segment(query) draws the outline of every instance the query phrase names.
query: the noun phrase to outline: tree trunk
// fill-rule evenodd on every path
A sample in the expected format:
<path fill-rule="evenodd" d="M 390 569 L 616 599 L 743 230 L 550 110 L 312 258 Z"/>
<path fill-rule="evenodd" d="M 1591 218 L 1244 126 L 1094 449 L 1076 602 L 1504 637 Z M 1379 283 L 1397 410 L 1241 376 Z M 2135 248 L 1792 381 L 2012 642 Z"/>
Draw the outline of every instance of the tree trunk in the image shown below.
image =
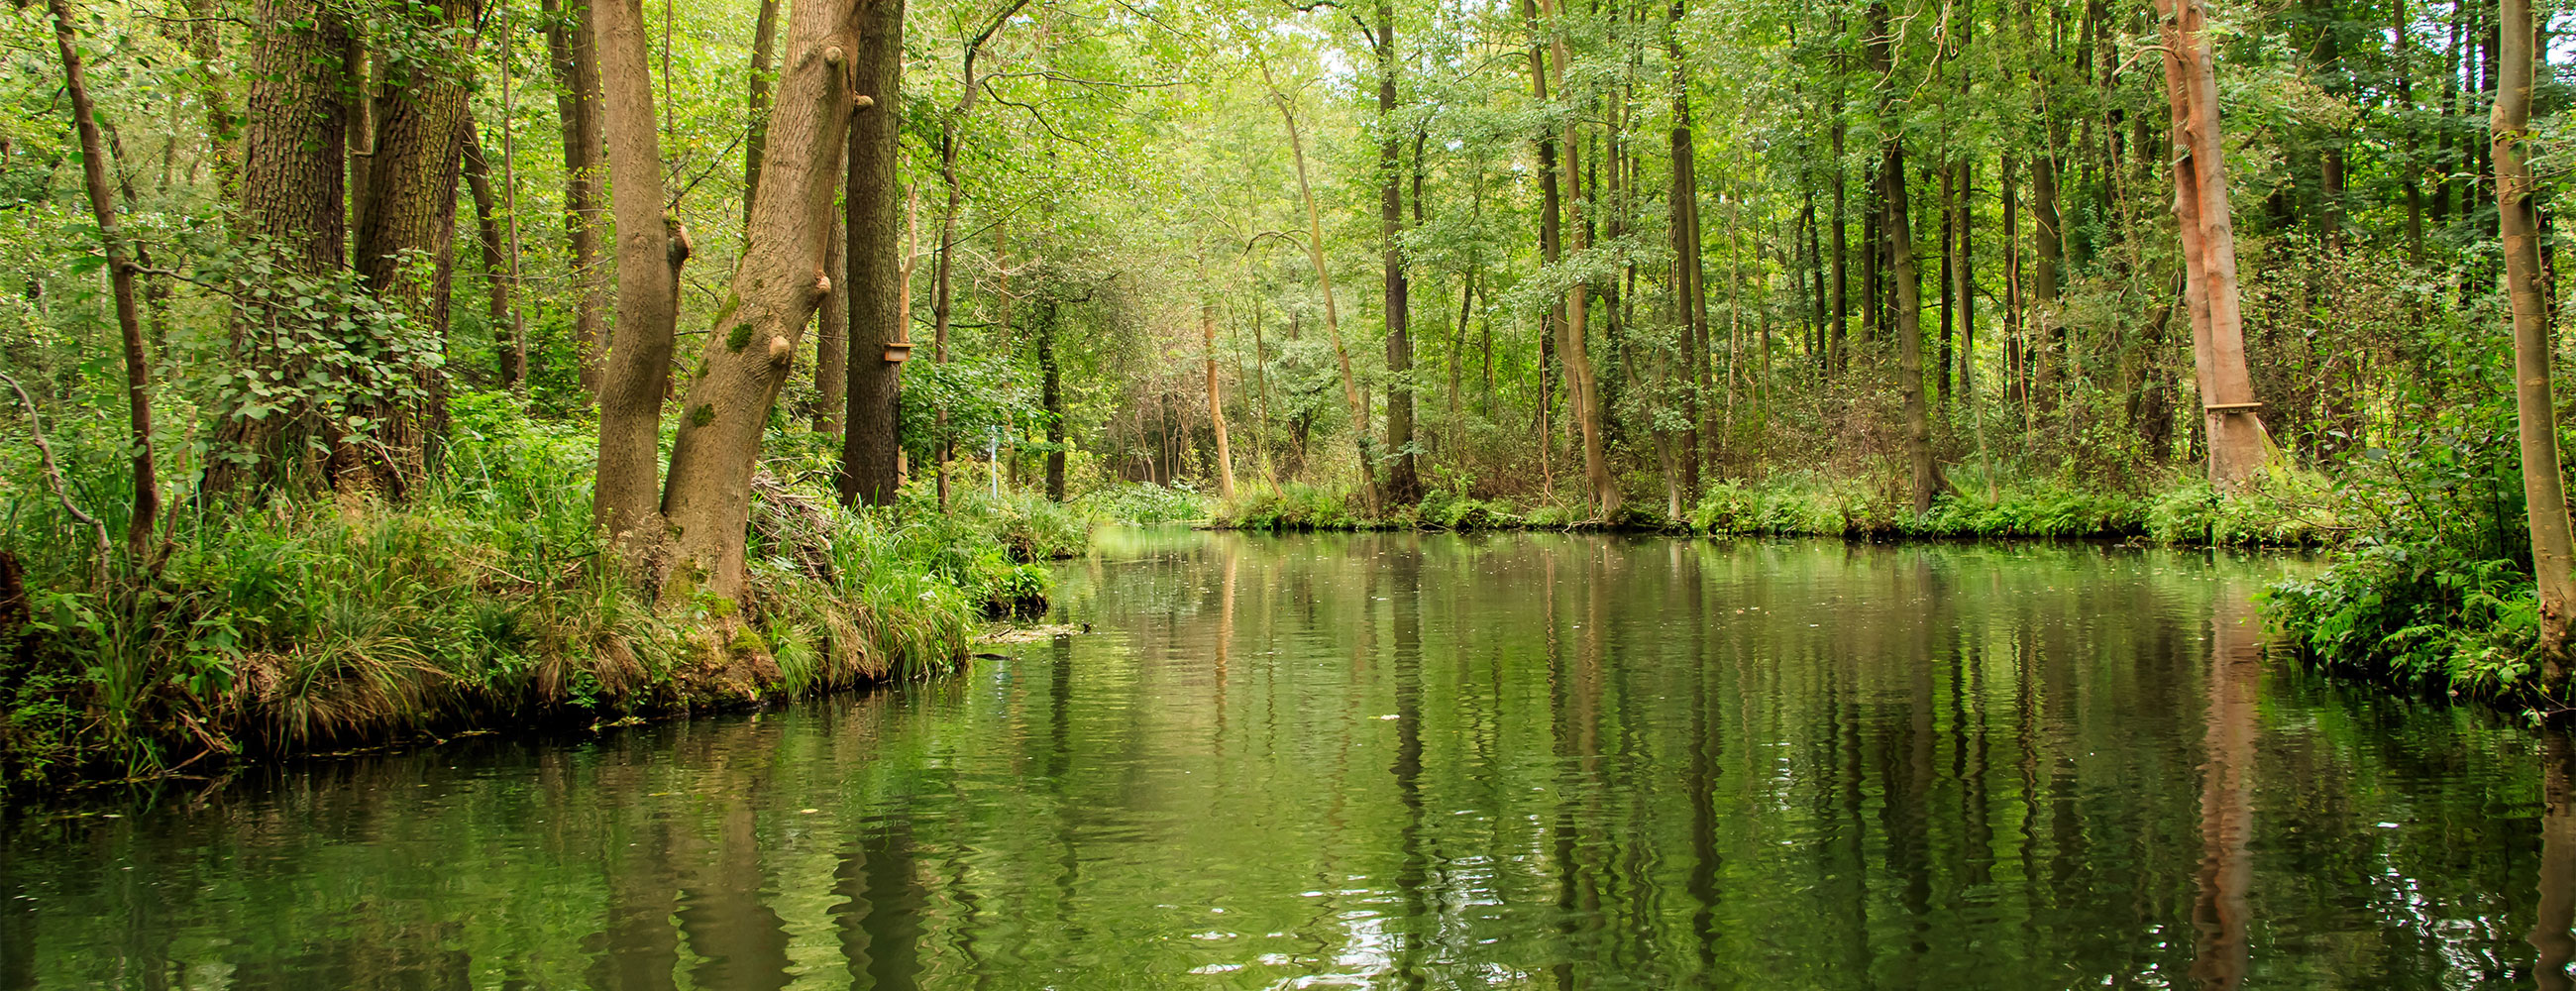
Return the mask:
<path fill-rule="evenodd" d="M 1894 297 L 1890 331 L 1896 338 L 1899 362 L 1899 391 L 1904 404 L 1906 452 L 1912 469 L 1912 505 L 1917 516 L 1929 512 L 1934 497 L 1946 486 L 1932 450 L 1924 371 L 1920 289 L 1911 236 L 1902 142 L 1891 137 L 1883 153 L 1880 184 L 1882 218 Z"/>
<path fill-rule="evenodd" d="M 2521 143 L 2528 136 L 2535 61 L 2532 0 L 2501 0 L 2499 82 L 2491 119 L 2491 155 L 2497 166 L 2496 180 L 2514 354 L 2520 454 L 2541 619 L 2540 645 L 2544 688 L 2554 691 L 2565 682 L 2571 609 L 2576 609 L 2576 552 L 2571 552 L 2570 521 L 2563 487 L 2553 403 L 2550 326 L 2542 286 L 2534 176 Z"/>
<path fill-rule="evenodd" d="M 1230 442 L 1223 404 L 1215 346 L 1216 338 L 1215 302 L 1211 299 L 1202 299 L 1200 311 L 1205 373 L 1205 388 L 1218 470 L 1219 496 L 1224 499 L 1234 499 L 1236 486 L 1231 457 Z"/>
<path fill-rule="evenodd" d="M 491 187 L 491 164 L 471 121 L 465 123 L 463 172 L 475 208 L 479 249 L 483 257 L 487 302 L 487 324 L 494 339 L 499 379 L 505 388 L 516 388 L 525 377 L 524 326 L 510 299 L 511 280 L 508 267 L 512 253 L 504 236 L 499 205 Z"/>
<path fill-rule="evenodd" d="M 339 62 L 351 30 L 339 6 L 319 0 L 259 0 L 254 17 L 257 26 L 246 109 L 237 234 L 272 251 L 281 275 L 313 279 L 341 269 L 345 244 L 344 148 L 348 113 Z M 316 428 L 309 408 L 252 419 L 239 409 L 226 409 L 216 425 L 216 457 L 209 459 L 200 491 L 225 495 L 255 481 L 276 482 L 288 454 L 302 442 L 287 434 Z M 240 319 L 234 323 L 232 345 L 250 371 L 288 374 L 297 358 L 269 337 L 260 319 Z"/>
<path fill-rule="evenodd" d="M 600 315 L 609 308 L 609 289 L 599 259 L 599 232 L 601 228 L 600 179 L 605 159 L 604 136 L 599 122 L 600 84 L 592 4 L 601 0 L 568 0 L 574 6 L 558 9 L 555 0 L 541 0 L 546 17 L 549 53 L 561 129 L 566 192 L 565 220 L 572 280 L 575 291 L 572 320 L 577 372 L 586 400 L 595 398 L 602 389 L 607 342 L 601 331 Z"/>
<path fill-rule="evenodd" d="M 826 237 L 824 270 L 832 288 L 818 307 L 815 382 L 818 395 L 811 419 L 814 432 L 835 435 L 842 433 L 846 408 L 850 308 L 847 301 L 851 290 L 847 260 L 848 239 L 845 212 L 833 215 Z"/>
<path fill-rule="evenodd" d="M 376 292 L 398 298 L 429 339 L 445 349 L 457 195 L 469 114 L 467 86 L 482 0 L 442 0 L 407 8 L 410 29 L 438 42 L 385 53 L 384 75 L 402 84 L 386 88 L 379 111 L 361 225 L 355 231 L 353 268 Z M 361 445 L 344 439 L 333 450 L 333 478 L 343 488 L 374 488 L 390 498 L 405 499 L 427 478 L 436 454 L 433 446 L 444 431 L 445 372 L 433 355 L 416 354 L 399 373 L 408 376 L 408 388 L 372 399 L 368 413 L 374 434 Z"/>
<path fill-rule="evenodd" d="M 847 402 L 838 490 L 844 505 L 892 505 L 900 482 L 896 412 L 900 364 L 885 359 L 888 343 L 907 342 L 907 296 L 902 275 L 909 262 L 898 257 L 895 168 L 899 150 L 899 101 L 901 92 L 903 0 L 862 0 L 856 75 L 858 92 L 874 102 L 851 119 L 846 160 L 845 212 L 848 244 L 846 262 L 851 276 Z M 1051 485 L 1052 498 L 1062 499 L 1060 480 Z"/>
<path fill-rule="evenodd" d="M 2158 0 L 2164 16 L 2164 50 L 2174 146 L 2175 208 L 2187 271 L 2186 296 L 2193 320 L 2195 362 L 2208 439 L 2210 480 L 2223 492 L 2237 489 L 2263 467 L 2268 444 L 2254 399 L 2244 352 L 2233 237 L 2218 117 L 2213 59 L 2202 27 L 2204 12 L 2198 0 Z"/>
<path fill-rule="evenodd" d="M 134 271 L 119 226 L 113 190 L 108 174 L 109 156 L 102 141 L 74 26 L 75 16 L 70 0 L 48 0 L 56 46 L 63 68 L 81 150 L 85 190 L 97 225 L 119 328 L 127 383 L 132 499 L 126 534 L 128 551 L 136 565 L 148 568 L 160 504 L 153 440 L 150 364 L 142 332 L 134 285 Z"/>
<path fill-rule="evenodd" d="M 750 488 L 765 426 L 812 311 L 831 289 L 824 267 L 827 218 L 854 105 L 851 74 L 862 19 L 852 5 L 828 0 L 800 0 L 791 10 L 760 198 L 754 202 L 750 235 L 732 282 L 729 304 L 719 312 L 698 369 L 687 390 L 661 509 L 674 533 L 670 589 L 703 589 L 726 600 L 738 600 L 743 590 Z"/>
<path fill-rule="evenodd" d="M 1047 451 L 1045 469 L 1046 494 L 1049 499 L 1060 503 L 1066 498 L 1066 428 L 1060 366 L 1055 351 L 1057 332 L 1057 303 L 1047 299 L 1039 308 L 1040 325 L 1036 343 L 1036 352 L 1041 374 L 1041 404 L 1049 415 L 1046 427 Z"/>
<path fill-rule="evenodd" d="M 746 236 L 761 177 L 771 106 L 771 84 L 774 71 L 773 49 L 779 4 L 778 0 L 761 0 L 757 22 L 748 82 L 748 106 L 743 205 Z"/>
<path fill-rule="evenodd" d="M 594 506 L 595 522 L 610 535 L 639 574 L 649 576 L 664 527 L 660 512 L 658 428 L 674 346 L 678 271 L 687 247 L 675 217 L 666 214 L 647 42 L 639 0 L 590 0 L 602 83 L 601 115 L 609 168 L 616 233 L 617 323 L 608 353 L 600 397 L 599 451 Z"/>
<path fill-rule="evenodd" d="M 1603 433 L 1603 410 L 1597 378 L 1588 355 L 1589 285 L 1579 280 L 1567 291 L 1567 319 L 1561 326 L 1558 342 L 1559 359 L 1565 371 L 1568 403 L 1579 429 L 1590 498 L 1597 516 L 1604 521 L 1613 519 L 1622 505 L 1622 497 L 1608 468 Z M 1570 117 L 1564 126 L 1560 158 L 1564 195 L 1570 206 L 1571 252 L 1578 253 L 1588 247 L 1588 226 L 1580 204 L 1584 202 L 1581 177 L 1579 123 Z M 1564 30 L 1555 30 L 1549 43 L 1562 96 L 1562 80 L 1570 59 Z M 1538 0 L 1542 15 L 1552 22 L 1557 17 L 1554 0 Z"/>
<path fill-rule="evenodd" d="M 1682 308 L 1683 344 L 1688 356 L 1683 370 L 1690 383 L 1686 414 L 1691 425 L 1683 439 L 1681 487 L 1686 494 L 1696 495 L 1702 486 L 1703 443 L 1715 444 L 1714 411 L 1705 400 L 1712 381 L 1708 365 L 1709 333 L 1697 196 L 1695 149 L 1690 111 L 1688 66 L 1679 37 L 1679 25 L 1685 14 L 1685 0 L 1672 0 L 1664 33 L 1671 75 L 1672 124 L 1669 133 L 1670 179 L 1668 215 L 1676 258 L 1675 296 Z"/>
<path fill-rule="evenodd" d="M 1368 407 L 1361 397 L 1347 349 L 1339 326 L 1336 302 L 1321 240 L 1323 233 L 1318 206 L 1310 183 L 1302 139 L 1290 100 L 1271 77 L 1266 62 L 1261 67 L 1274 102 L 1287 128 L 1299 189 L 1309 224 L 1305 240 L 1308 254 L 1322 296 L 1327 328 L 1336 354 L 1342 388 L 1353 419 L 1352 427 L 1362 472 L 1364 500 L 1371 515 L 1378 513 L 1381 499 L 1370 438 L 1371 425 Z"/>
<path fill-rule="evenodd" d="M 1410 377 L 1413 353 L 1409 324 L 1409 283 L 1399 239 L 1403 228 L 1401 145 L 1396 122 L 1398 61 L 1395 48 L 1393 0 L 1377 0 L 1374 46 L 1379 60 L 1378 79 L 1380 202 L 1387 366 L 1388 370 L 1387 455 L 1391 460 L 1385 484 L 1385 498 L 1397 506 L 1420 502 L 1421 487 L 1412 448 L 1416 405 Z"/>

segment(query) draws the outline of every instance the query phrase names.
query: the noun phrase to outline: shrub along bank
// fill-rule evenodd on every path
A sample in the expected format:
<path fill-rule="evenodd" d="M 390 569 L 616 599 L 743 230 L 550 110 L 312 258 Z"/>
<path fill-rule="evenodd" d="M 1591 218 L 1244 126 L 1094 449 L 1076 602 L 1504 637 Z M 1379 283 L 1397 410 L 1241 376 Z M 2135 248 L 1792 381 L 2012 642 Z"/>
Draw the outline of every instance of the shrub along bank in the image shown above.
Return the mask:
<path fill-rule="evenodd" d="M 829 441 L 777 430 L 755 487 L 748 591 L 740 599 L 650 603 L 619 577 L 589 518 L 592 436 L 578 427 L 529 419 L 498 396 L 458 400 L 453 444 L 428 491 L 397 507 L 370 500 L 270 498 L 245 504 L 180 507 L 167 560 L 154 575 L 96 575 L 88 530 L 52 499 L 13 490 L 0 556 L 0 790 L 83 778 L 143 776 L 205 766 L 236 755 L 279 756 L 382 743 L 417 734 L 542 721 L 587 723 L 686 710 L 777 701 L 940 670 L 961 660 L 978 617 L 1042 605 L 1049 578 L 1037 561 L 1081 552 L 1091 520 L 1040 498 L 963 492 L 944 515 L 919 486 L 889 509 L 846 511 L 831 498 Z M 92 452 L 63 464 L 71 493 L 114 489 L 113 452 Z M 9 463 L 14 478 L 40 478 L 40 465 Z"/>
<path fill-rule="evenodd" d="M 2304 546 L 2322 543 L 2336 534 L 2338 514 L 2320 478 L 2285 472 L 2247 496 L 2221 500 L 2205 482 L 2190 478 L 2144 493 L 2096 490 L 2046 479 L 2017 479 L 1988 491 L 1980 484 L 1947 494 L 1926 514 L 1916 516 L 1900 491 L 1866 482 L 1807 473 L 1778 473 L 1760 480 L 1712 484 L 1675 519 L 1659 504 L 1629 503 L 1614 520 L 1588 519 L 1579 501 L 1530 503 L 1472 496 L 1473 480 L 1449 479 L 1431 488 L 1419 505 L 1371 516 L 1359 495 L 1294 484 L 1249 492 L 1215 508 L 1215 526 L 1274 531 L 1390 529 L 1489 530 L 1526 529 L 1601 529 L 1734 536 L 1817 536 L 1885 539 L 2007 537 L 2066 538 L 2140 538 L 2175 544 L 2242 546 Z"/>

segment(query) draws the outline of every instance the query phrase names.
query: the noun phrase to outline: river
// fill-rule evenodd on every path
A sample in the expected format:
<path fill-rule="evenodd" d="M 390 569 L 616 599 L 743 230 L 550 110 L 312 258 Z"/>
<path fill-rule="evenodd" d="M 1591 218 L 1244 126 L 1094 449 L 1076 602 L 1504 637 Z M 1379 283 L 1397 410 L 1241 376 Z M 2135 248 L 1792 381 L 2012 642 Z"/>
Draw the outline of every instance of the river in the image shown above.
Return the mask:
<path fill-rule="evenodd" d="M 1092 557 L 1063 566 L 1052 620 L 1090 631 L 1000 648 L 953 677 L 804 705 L 539 739 L 504 734 L 245 774 L 226 784 L 14 817 L 0 829 L 0 991 L 24 988 L 1594 988 L 2563 988 L 2576 837 L 2563 741 L 2488 714 L 2337 684 L 2265 656 L 2253 593 L 2307 560 L 2082 544 L 1857 544 L 1534 535 L 1251 535 L 1112 530 Z"/>

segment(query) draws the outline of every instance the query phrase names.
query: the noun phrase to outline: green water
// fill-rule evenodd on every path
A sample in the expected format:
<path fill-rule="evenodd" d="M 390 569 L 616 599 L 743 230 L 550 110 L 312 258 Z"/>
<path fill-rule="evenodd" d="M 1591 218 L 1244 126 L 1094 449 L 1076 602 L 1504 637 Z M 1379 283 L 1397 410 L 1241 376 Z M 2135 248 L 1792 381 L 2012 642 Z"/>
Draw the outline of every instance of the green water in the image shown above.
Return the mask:
<path fill-rule="evenodd" d="M 2543 871 L 2576 896 L 2576 814 L 2544 815 L 2544 760 L 2569 748 L 2492 717 L 2344 688 L 2262 659 L 2249 594 L 2302 561 L 2085 546 L 1872 546 L 1541 536 L 1247 536 L 1164 532 L 1109 536 L 1096 558 L 1064 567 L 1056 618 L 1093 632 L 1005 648 L 954 678 L 809 706 L 547 739 L 484 736 L 397 756 L 332 761 L 64 817 L 20 815 L 0 830 L 0 987 L 265 988 L 1646 988 L 2533 987 Z"/>

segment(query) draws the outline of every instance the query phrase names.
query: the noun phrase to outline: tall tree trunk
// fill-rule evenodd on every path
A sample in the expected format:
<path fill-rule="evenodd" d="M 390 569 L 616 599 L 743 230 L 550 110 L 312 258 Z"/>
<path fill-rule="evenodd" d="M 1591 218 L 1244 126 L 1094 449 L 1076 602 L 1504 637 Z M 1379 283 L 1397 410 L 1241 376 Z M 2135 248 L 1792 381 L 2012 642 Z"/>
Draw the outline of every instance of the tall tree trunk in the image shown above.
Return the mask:
<path fill-rule="evenodd" d="M 594 520 L 616 541 L 639 574 L 650 575 L 663 533 L 658 442 L 659 424 L 674 346 L 678 277 L 687 246 L 675 217 L 666 213 L 655 109 L 640 0 L 590 0 L 602 86 L 601 107 L 616 229 L 617 319 L 600 394 L 599 452 L 594 503 Z"/>
<path fill-rule="evenodd" d="M 2535 28 L 2531 0 L 2501 0 L 2499 82 L 2491 119 L 2491 154 L 2497 166 L 2496 183 L 2514 353 L 2520 454 L 2541 619 L 2540 645 L 2544 687 L 2554 691 L 2565 682 L 2571 609 L 2576 609 L 2576 551 L 2571 551 L 2570 521 L 2563 487 L 2553 403 L 2550 328 L 2542 284 L 2534 177 L 2521 144 L 2528 136 L 2535 61 Z"/>
<path fill-rule="evenodd" d="M 1563 300 L 1559 299 L 1543 314 L 1539 368 L 1536 376 L 1538 441 L 1544 499 L 1552 502 L 1555 497 L 1551 457 L 1557 439 L 1549 421 L 1553 402 L 1551 386 L 1558 354 L 1557 342 L 1562 336 L 1567 314 Z M 1563 191 L 1559 187 L 1558 146 L 1553 128 L 1540 128 L 1537 140 L 1541 202 L 1539 245 L 1542 265 L 1553 266 L 1562 258 Z M 1547 47 L 1536 0 L 1521 0 L 1521 12 L 1532 34 L 1529 67 L 1533 100 L 1543 107 L 1548 101 Z"/>
<path fill-rule="evenodd" d="M 606 273 L 599 261 L 599 233 L 601 229 L 600 181 L 606 155 L 599 118 L 600 82 L 592 4 L 605 0 L 568 0 L 569 6 L 558 8 L 555 0 L 542 0 L 560 126 L 565 178 L 565 219 L 570 269 L 575 292 L 572 321 L 577 373 L 587 402 L 601 392 L 608 343 L 599 319 L 610 305 Z"/>
<path fill-rule="evenodd" d="M 1904 405 L 1905 435 L 1904 445 L 1912 470 L 1912 505 L 1917 516 L 1929 512 L 1934 497 L 1946 487 L 1931 445 L 1929 412 L 1925 386 L 1920 287 L 1910 226 L 1910 205 L 1906 179 L 1902 130 L 1891 99 L 1892 38 L 1887 29 L 1887 11 L 1883 0 L 1872 5 L 1871 67 L 1881 80 L 1880 101 L 1883 141 L 1877 190 L 1879 211 L 1893 299 L 1888 330 L 1894 336 L 1898 354 L 1899 393 Z"/>
<path fill-rule="evenodd" d="M 2034 261 L 2025 325 L 2028 338 L 2024 353 L 2037 405 L 2051 409 L 2057 389 L 2068 370 L 2058 366 L 2063 356 L 2059 343 L 2063 323 L 2057 312 L 2060 266 L 2064 257 L 2062 219 L 2059 209 L 2059 163 L 2052 148 L 2030 158 Z"/>
<path fill-rule="evenodd" d="M 1848 286 L 1848 223 L 1847 210 L 1848 188 L 1847 168 L 1844 161 L 1846 126 L 1842 119 L 1843 101 L 1838 82 L 1831 136 L 1833 163 L 1833 202 L 1831 222 L 1832 278 L 1831 304 L 1832 328 L 1827 350 L 1829 371 L 1838 372 L 1848 364 L 1849 314 Z"/>
<path fill-rule="evenodd" d="M 847 301 L 851 291 L 847 261 L 848 238 L 845 211 L 833 215 L 826 237 L 825 271 L 832 288 L 818 307 L 815 382 L 818 395 L 811 419 L 814 432 L 835 435 L 842 433 L 846 408 L 850 308 Z"/>
<path fill-rule="evenodd" d="M 352 268 L 376 291 L 399 298 L 429 339 L 445 350 L 458 187 L 469 116 L 467 87 L 482 0 L 444 0 L 406 8 L 410 30 L 435 42 L 389 50 L 382 57 L 386 78 L 400 83 L 385 87 L 376 130 L 361 225 L 356 229 Z M 408 389 L 374 398 L 369 413 L 374 433 L 362 444 L 339 442 L 333 451 L 333 476 L 343 488 L 375 488 L 390 498 L 406 498 L 428 477 L 445 424 L 445 372 L 434 355 L 416 354 L 401 373 L 409 377 Z"/>
<path fill-rule="evenodd" d="M 1348 351 L 1339 327 L 1337 306 L 1322 243 L 1323 232 L 1318 206 L 1309 180 L 1306 156 L 1291 102 L 1271 76 L 1266 62 L 1261 67 L 1274 102 L 1287 128 L 1300 193 L 1308 220 L 1306 249 L 1322 295 L 1327 328 L 1336 354 L 1342 388 L 1353 419 L 1353 434 L 1358 450 L 1367 509 L 1374 516 L 1382 503 L 1370 438 L 1371 426 L 1368 406 L 1360 394 Z"/>
<path fill-rule="evenodd" d="M 340 61 L 352 30 L 341 8 L 323 0 L 262 0 L 257 4 L 241 174 L 237 233 L 272 250 L 281 275 L 315 279 L 341 269 L 345 244 L 344 148 L 348 124 Z M 318 428 L 310 408 L 252 418 L 244 408 L 227 408 L 216 425 L 217 456 L 209 459 L 200 491 L 225 495 L 255 481 L 277 481 L 289 452 L 303 443 L 289 434 Z M 297 358 L 270 334 L 269 320 L 237 319 L 231 346 L 251 371 L 287 375 Z"/>
<path fill-rule="evenodd" d="M 1384 487 L 1385 498 L 1394 505 L 1408 505 L 1421 501 L 1421 486 L 1412 449 L 1416 406 L 1411 377 L 1413 352 L 1409 323 L 1409 282 L 1400 241 L 1403 225 L 1401 142 L 1396 120 L 1398 64 L 1392 0 L 1377 0 L 1375 34 L 1372 42 L 1378 57 L 1379 167 L 1386 360 L 1389 374 L 1386 424 L 1388 471 Z"/>
<path fill-rule="evenodd" d="M 856 75 L 858 92 L 872 100 L 850 122 L 845 195 L 850 311 L 847 404 L 838 490 L 844 505 L 892 505 L 900 482 L 896 412 L 900 364 L 886 359 L 888 343 L 908 342 L 905 272 L 910 262 L 898 257 L 896 165 L 899 149 L 903 0 L 862 0 Z M 1062 499 L 1061 484 L 1051 477 L 1051 498 Z"/>
<path fill-rule="evenodd" d="M 129 554 L 138 566 L 147 567 L 161 502 L 153 444 L 150 362 L 142 332 L 135 289 L 133 264 L 126 256 L 126 244 L 120 232 L 113 188 L 108 175 L 110 158 L 103 144 L 74 25 L 76 16 L 69 0 L 48 0 L 56 46 L 63 68 L 81 150 L 85 191 L 100 234 L 120 334 L 127 384 L 132 500 L 126 535 Z"/>
<path fill-rule="evenodd" d="M 1698 204 L 1694 138 L 1690 113 L 1688 64 L 1679 37 L 1679 25 L 1685 14 L 1685 0 L 1673 0 L 1668 11 L 1665 40 L 1671 75 L 1672 124 L 1669 132 L 1670 186 L 1668 193 L 1668 218 L 1676 254 L 1676 297 L 1682 308 L 1684 346 L 1688 356 L 1684 371 L 1691 384 L 1686 413 L 1691 426 L 1686 433 L 1682 455 L 1683 491 L 1694 496 L 1702 488 L 1703 443 L 1715 444 L 1714 412 L 1706 400 L 1712 381 L 1708 364 L 1709 336 Z"/>
<path fill-rule="evenodd" d="M 463 171 L 475 209 L 479 247 L 483 258 L 487 303 L 486 321 L 494 339 L 499 379 L 505 388 L 516 388 L 525 378 L 524 324 L 510 298 L 512 283 L 509 265 L 516 252 L 505 238 L 499 204 L 491 186 L 491 164 L 470 119 L 465 123 Z"/>
<path fill-rule="evenodd" d="M 1066 422 L 1060 368 L 1055 349 L 1058 334 L 1057 305 L 1051 298 L 1040 305 L 1040 325 L 1036 342 L 1036 352 L 1041 374 L 1041 404 L 1049 415 L 1046 427 L 1047 451 L 1045 469 L 1046 496 L 1052 501 L 1063 502 L 1066 496 Z"/>
<path fill-rule="evenodd" d="M 1568 403 L 1579 430 L 1590 500 L 1599 519 L 1612 520 L 1622 506 L 1622 497 L 1608 468 L 1603 431 L 1603 410 L 1597 378 L 1588 354 L 1589 284 L 1578 280 L 1567 290 L 1566 315 L 1557 343 L 1558 355 L 1564 369 Z M 1588 245 L 1588 221 L 1581 205 L 1584 201 L 1578 121 L 1570 116 L 1565 123 L 1560 152 L 1561 183 L 1570 213 L 1568 253 L 1581 253 Z M 1566 67 L 1570 60 L 1565 29 L 1559 24 L 1552 32 L 1549 45 L 1561 97 Z M 1539 0 L 1541 15 L 1551 22 L 1558 18 L 1554 0 Z"/>
<path fill-rule="evenodd" d="M 757 22 L 748 82 L 748 105 L 743 206 L 747 238 L 752 207 L 756 200 L 764 159 L 771 107 L 771 82 L 775 72 L 773 54 L 779 0 L 761 0 Z"/>
<path fill-rule="evenodd" d="M 2164 50 L 2174 146 L 2175 208 L 2188 275 L 2185 294 L 2193 317 L 2195 363 L 2208 438 L 2210 480 L 2224 492 L 2238 488 L 2263 467 L 2268 443 L 2254 398 L 2244 351 L 2233 238 L 2219 124 L 2213 60 L 2203 25 L 2205 13 L 2198 0 L 2158 0 L 2164 16 Z"/>
<path fill-rule="evenodd" d="M 1205 375 L 1205 391 L 1214 443 L 1220 498 L 1232 500 L 1236 487 L 1230 448 L 1230 442 L 1220 383 L 1216 350 L 1216 308 L 1213 298 L 1203 298 L 1200 313 Z"/>
<path fill-rule="evenodd" d="M 813 310 L 831 291 L 824 267 L 831 201 L 854 104 L 851 73 L 862 21 L 853 5 L 832 0 L 800 0 L 791 8 L 776 107 L 773 113 L 761 195 L 754 203 L 750 236 L 731 284 L 730 303 L 719 312 L 698 370 L 688 386 L 660 510 L 674 531 L 671 588 L 702 588 L 721 598 L 738 599 L 743 589 L 750 490 L 762 434 Z"/>

